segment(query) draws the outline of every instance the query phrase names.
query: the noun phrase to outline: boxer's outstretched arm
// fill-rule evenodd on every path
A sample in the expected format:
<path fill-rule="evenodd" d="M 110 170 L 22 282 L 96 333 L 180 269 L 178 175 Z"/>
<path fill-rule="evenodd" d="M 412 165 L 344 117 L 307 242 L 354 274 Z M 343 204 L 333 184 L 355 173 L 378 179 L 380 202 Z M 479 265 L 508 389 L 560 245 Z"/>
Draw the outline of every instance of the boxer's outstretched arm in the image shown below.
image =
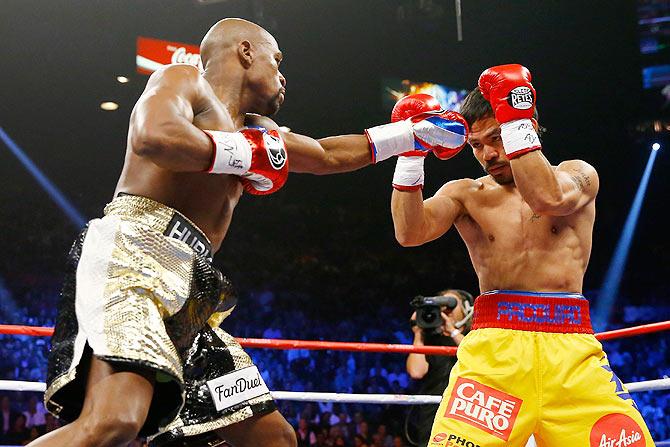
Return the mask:
<path fill-rule="evenodd" d="M 245 122 L 248 125 L 259 126 L 279 131 L 285 143 L 289 158 L 289 168 L 291 172 L 306 173 L 321 175 L 348 172 L 362 168 L 372 163 L 372 156 L 370 150 L 369 141 L 365 135 L 346 135 L 329 137 L 317 140 L 307 136 L 281 130 L 277 124 L 270 118 L 254 114 L 247 114 Z"/>
<path fill-rule="evenodd" d="M 194 67 L 183 65 L 174 65 L 158 71 L 152 75 L 145 90 L 135 106 L 130 119 L 129 142 L 135 154 L 149 159 L 160 167 L 175 171 L 204 171 L 209 167 L 212 157 L 212 143 L 209 137 L 192 122 L 198 109 L 203 87 L 201 83 L 205 82 Z"/>
<path fill-rule="evenodd" d="M 365 135 L 346 135 L 329 137 L 317 140 L 302 135 L 291 133 L 283 134 L 289 154 L 290 163 L 289 165 L 292 172 L 310 173 L 319 175 L 349 172 L 362 168 L 372 163 L 372 159 L 368 140 Z"/>
<path fill-rule="evenodd" d="M 599 180 L 596 170 L 586 162 L 579 160 L 571 160 L 563 162 L 556 168 L 552 167 L 540 151 L 534 151 L 511 160 L 511 165 L 516 185 L 523 198 L 529 205 L 533 211 L 539 214 L 562 216 L 572 214 L 595 199 L 599 188 Z"/>
<path fill-rule="evenodd" d="M 401 245 L 407 247 L 420 245 L 438 238 L 451 228 L 456 219 L 464 215 L 466 211 L 462 201 L 458 198 L 463 190 L 472 180 L 463 179 L 450 182 L 445 185 L 431 198 L 424 201 L 421 190 L 411 191 L 401 191 L 394 189 L 392 195 L 391 208 L 396 238 Z"/>

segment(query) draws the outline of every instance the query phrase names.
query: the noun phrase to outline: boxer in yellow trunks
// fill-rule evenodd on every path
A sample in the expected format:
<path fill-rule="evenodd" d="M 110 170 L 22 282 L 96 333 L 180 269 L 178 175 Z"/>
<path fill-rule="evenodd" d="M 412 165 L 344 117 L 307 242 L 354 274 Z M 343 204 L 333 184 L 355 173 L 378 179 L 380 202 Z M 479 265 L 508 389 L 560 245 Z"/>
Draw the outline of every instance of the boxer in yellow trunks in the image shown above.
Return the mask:
<path fill-rule="evenodd" d="M 553 167 L 542 153 L 535 107 L 536 96 L 528 69 L 519 65 L 505 65 L 489 68 L 480 76 L 477 88 L 468 95 L 461 110 L 470 127 L 469 144 L 487 175 L 477 179 L 463 179 L 447 182 L 434 196 L 424 201 L 421 190 L 412 183 L 420 167 L 423 178 L 422 160 L 399 160 L 393 182 L 392 213 L 397 240 L 404 246 L 417 246 L 439 238 L 454 225 L 467 247 L 483 293 L 476 299 L 472 330 L 459 345 L 458 358 L 434 421 L 429 447 L 473 447 L 524 446 L 531 433 L 540 447 L 649 447 L 655 444 L 630 395 L 610 367 L 601 345 L 592 334 L 587 301 L 581 295 L 583 279 L 590 255 L 599 179 L 595 169 L 584 161 L 570 160 Z M 408 165 L 414 175 L 408 175 Z"/>

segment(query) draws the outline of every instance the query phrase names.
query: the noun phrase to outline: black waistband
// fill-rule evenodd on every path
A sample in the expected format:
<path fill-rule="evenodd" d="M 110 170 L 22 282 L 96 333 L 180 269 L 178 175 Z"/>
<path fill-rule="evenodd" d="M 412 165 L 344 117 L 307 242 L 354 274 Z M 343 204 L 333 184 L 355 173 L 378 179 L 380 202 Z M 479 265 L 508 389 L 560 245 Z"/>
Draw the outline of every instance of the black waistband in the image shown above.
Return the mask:
<path fill-rule="evenodd" d="M 188 245 L 198 254 L 212 261 L 212 248 L 208 239 L 202 231 L 198 228 L 186 217 L 178 211 L 170 207 L 160 204 L 173 211 L 172 216 L 163 233 L 166 236 L 182 241 Z M 117 197 L 125 196 L 130 197 L 138 197 L 147 200 L 153 200 L 145 197 L 123 192 L 118 192 Z"/>

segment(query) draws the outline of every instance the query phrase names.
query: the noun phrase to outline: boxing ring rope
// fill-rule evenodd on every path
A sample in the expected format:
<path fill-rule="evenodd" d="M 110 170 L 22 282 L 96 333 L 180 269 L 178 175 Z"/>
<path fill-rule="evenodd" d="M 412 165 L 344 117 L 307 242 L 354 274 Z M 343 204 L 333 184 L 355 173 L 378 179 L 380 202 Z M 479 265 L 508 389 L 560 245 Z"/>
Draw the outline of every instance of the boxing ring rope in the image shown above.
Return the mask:
<path fill-rule="evenodd" d="M 419 404 L 439 404 L 443 396 L 437 395 L 414 395 L 392 394 L 355 394 L 345 393 L 311 392 L 271 391 L 272 397 L 276 400 L 285 400 L 305 402 L 326 402 L 349 403 L 378 404 L 412 405 Z M 0 380 L 0 390 L 13 391 L 44 392 L 46 388 L 45 382 L 35 382 L 4 380 Z M 652 380 L 625 384 L 630 392 L 654 391 L 670 389 L 670 378 Z"/>
<path fill-rule="evenodd" d="M 418 353 L 440 355 L 456 355 L 457 347 L 421 346 L 395 344 L 301 340 L 271 339 L 237 338 L 238 342 L 245 348 L 266 348 L 286 350 L 294 349 L 394 353 Z M 442 396 L 428 395 L 358 394 L 308 392 L 273 391 L 273 399 L 281 400 L 324 402 L 392 404 L 407 405 L 418 404 L 438 404 Z M 670 329 L 670 320 L 600 333 L 595 335 L 598 340 L 608 340 L 658 332 Z M 16 325 L 0 325 L 0 334 L 32 336 L 51 336 L 54 328 Z M 45 392 L 45 383 L 35 382 L 0 380 L 0 390 Z M 635 392 L 670 389 L 670 378 L 659 379 L 625 384 L 630 392 Z"/>
<path fill-rule="evenodd" d="M 268 348 L 284 350 L 298 349 L 315 350 L 332 350 L 362 352 L 397 353 L 416 353 L 438 355 L 455 355 L 457 347 L 419 346 L 396 344 L 349 342 L 340 342 L 304 340 L 268 339 L 244 338 L 236 339 L 245 348 Z M 660 322 L 609 331 L 595 334 L 595 338 L 602 341 L 658 332 L 670 329 L 670 320 Z M 54 328 L 46 327 L 11 325 L 0 325 L 0 334 L 6 334 L 34 336 L 51 336 Z"/>

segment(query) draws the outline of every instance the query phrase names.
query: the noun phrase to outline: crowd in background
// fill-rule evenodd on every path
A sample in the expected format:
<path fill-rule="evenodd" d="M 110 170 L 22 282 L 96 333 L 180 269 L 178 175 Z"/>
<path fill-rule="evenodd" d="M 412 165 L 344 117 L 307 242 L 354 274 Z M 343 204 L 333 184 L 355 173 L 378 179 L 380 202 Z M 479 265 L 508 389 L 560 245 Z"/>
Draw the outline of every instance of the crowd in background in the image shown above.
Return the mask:
<path fill-rule="evenodd" d="M 332 303 L 327 314 L 318 299 L 302 294 L 276 291 L 266 288 L 241 295 L 236 311 L 222 325 L 225 330 L 238 337 L 381 342 L 411 344 L 411 332 L 408 322 L 411 310 L 406 303 L 388 303 L 371 310 L 350 313 L 351 303 Z M 328 350 L 323 351 L 250 349 L 250 353 L 270 389 L 296 391 L 324 391 L 350 393 L 411 393 L 416 390 L 416 383 L 409 378 L 405 370 L 405 356 L 398 354 L 356 353 Z M 296 429 L 300 446 L 337 446 L 400 447 L 409 445 L 405 423 L 408 407 L 394 405 L 316 404 L 281 401 L 279 405 L 281 412 Z M 613 369 L 625 383 L 670 376 L 670 352 L 667 337 L 653 334 L 605 342 L 604 346 Z M 0 434 L 0 443 L 24 444 L 39 434 L 59 426 L 59 421 L 45 413 L 40 394 L 11 392 L 2 394 L 2 414 L 10 415 Z M 38 381 L 45 381 L 49 340 L 45 337 L 0 335 L 0 379 Z M 0 286 L 0 317 L 4 323 L 44 326 L 53 326 L 56 314 L 57 293 L 56 288 L 26 289 L 21 293 L 13 293 L 5 286 Z M 632 394 L 656 440 L 670 439 L 670 395 L 666 392 L 644 392 Z"/>

